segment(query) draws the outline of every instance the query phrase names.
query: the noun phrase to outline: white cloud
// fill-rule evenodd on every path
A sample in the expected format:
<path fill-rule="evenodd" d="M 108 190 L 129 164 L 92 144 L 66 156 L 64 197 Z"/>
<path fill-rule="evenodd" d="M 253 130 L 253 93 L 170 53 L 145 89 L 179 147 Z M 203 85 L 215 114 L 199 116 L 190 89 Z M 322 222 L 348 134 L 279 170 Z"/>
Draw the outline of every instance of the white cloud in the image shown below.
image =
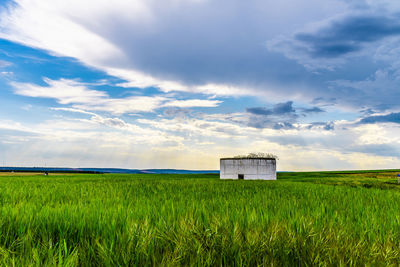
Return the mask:
<path fill-rule="evenodd" d="M 4 71 L 0 72 L 1 75 L 5 77 L 10 77 L 14 75 L 14 72 L 7 71 Z"/>
<path fill-rule="evenodd" d="M 79 113 L 90 115 L 96 115 L 95 113 L 86 111 L 84 110 L 77 109 L 75 108 L 58 108 L 52 107 L 54 108 L 50 108 L 51 110 L 62 111 L 70 112 Z"/>
<path fill-rule="evenodd" d="M 256 132 L 254 128 L 246 127 L 242 127 L 236 124 L 227 122 L 210 121 L 198 119 L 193 119 L 189 118 L 185 119 L 177 118 L 171 119 L 152 120 L 146 119 L 138 119 L 137 121 L 142 124 L 148 125 L 160 130 L 179 133 L 188 136 L 198 135 L 210 137 L 217 139 L 223 138 L 228 139 L 235 138 L 233 139 L 244 138 L 253 132 L 254 133 Z"/>
<path fill-rule="evenodd" d="M 40 86 L 28 83 L 11 82 L 11 85 L 15 88 L 14 92 L 19 95 L 31 97 L 52 98 L 57 99 L 60 104 L 83 103 L 95 103 L 108 95 L 104 92 L 95 90 L 91 90 L 77 82 L 73 80 L 61 79 L 56 81 L 46 78 L 44 80 L 49 86 Z"/>
<path fill-rule="evenodd" d="M 121 78 L 129 82 L 120 83 L 116 85 L 118 86 L 128 88 L 133 87 L 144 88 L 153 86 L 159 88 L 162 92 L 179 91 L 189 91 L 188 87 L 175 81 L 165 80 L 161 80 L 141 72 L 129 69 L 115 68 L 111 68 L 107 67 L 109 68 L 105 68 L 106 72 L 111 75 Z"/>
<path fill-rule="evenodd" d="M 27 127 L 18 122 L 13 121 L 9 120 L 0 120 L 0 129 L 11 130 L 16 131 L 20 131 L 25 132 L 34 133 L 30 127 Z"/>
<path fill-rule="evenodd" d="M 169 107 L 177 107 L 181 108 L 196 107 L 217 107 L 220 103 L 221 105 L 222 101 L 216 100 L 210 100 L 194 99 L 191 99 L 187 100 L 175 100 L 168 102 L 162 106 Z"/>
<path fill-rule="evenodd" d="M 221 84 L 214 84 L 210 83 L 212 84 L 199 85 L 194 87 L 193 90 L 195 92 L 220 96 L 250 96 L 248 95 L 256 96 L 265 95 L 265 93 L 254 90 L 247 88 L 236 86 Z"/>
<path fill-rule="evenodd" d="M 164 80 L 158 79 L 149 75 L 136 71 L 117 68 L 106 68 L 107 73 L 119 77 L 128 81 L 128 82 L 119 83 L 117 86 L 128 88 L 133 87 L 144 88 L 153 86 L 158 88 L 162 91 L 166 93 L 175 91 L 182 92 L 202 93 L 203 94 L 219 96 L 255 96 L 266 95 L 266 93 L 251 89 L 238 86 L 231 85 L 225 84 L 210 83 L 201 85 L 185 85 L 179 82 L 168 80 Z"/>
<path fill-rule="evenodd" d="M 10 121 L 0 121 L 1 147 L 8 153 L 0 155 L 0 160 L 4 157 L 8 163 L 12 159 L 15 164 L 26 165 L 43 165 L 44 161 L 49 166 L 67 166 L 148 168 L 217 169 L 219 157 L 258 151 L 271 152 L 279 155 L 278 170 L 352 169 L 385 168 L 392 168 L 400 162 L 397 152 L 400 148 L 400 139 L 397 134 L 399 127 L 395 125 L 360 125 L 349 122 L 336 122 L 338 126 L 332 132 L 313 128 L 308 130 L 306 123 L 297 129 L 284 130 L 258 129 L 244 126 L 237 122 L 226 121 L 224 115 L 206 115 L 201 118 L 177 118 L 169 119 L 161 118 L 153 120 L 145 119 L 138 119 L 129 122 L 116 117 L 109 117 L 73 108 L 52 108 L 53 111 L 60 112 L 81 113 L 80 118 L 73 118 L 64 116 L 45 121 L 39 124 L 21 123 Z M 232 116 L 240 117 L 240 113 Z"/>
<path fill-rule="evenodd" d="M 323 99 L 339 103 L 334 107 L 352 106 L 352 111 L 382 103 L 396 105 L 399 61 L 398 39 L 385 39 L 384 44 L 373 44 L 368 51 L 356 55 L 366 60 L 348 62 L 342 57 L 314 61 L 304 44 L 295 43 L 303 53 L 293 50 L 288 43 L 298 31 L 311 34 L 329 28 L 329 23 L 340 14 L 350 15 L 364 10 L 353 11 L 355 5 L 340 1 L 301 0 L 296 2 L 285 0 L 273 2 L 262 0 L 248 2 L 238 0 L 205 1 L 186 0 L 146 1 L 68 0 L 17 0 L 7 9 L 3 8 L 0 17 L 0 38 L 42 49 L 54 55 L 72 57 L 86 65 L 125 80 L 117 85 L 124 87 L 158 87 L 162 93 L 152 96 L 138 95 L 120 98 L 112 97 L 105 91 L 92 89 L 105 82 L 87 83 L 64 79 L 55 80 L 45 79 L 46 86 L 28 83 L 12 83 L 17 95 L 53 99 L 63 106 L 52 109 L 59 117 L 36 124 L 0 121 L 0 138 L 11 158 L 22 161 L 50 159 L 54 165 L 85 166 L 200 168 L 218 168 L 218 156 L 227 156 L 261 150 L 278 154 L 282 160 L 278 163 L 279 169 L 321 169 L 389 167 L 399 163 L 399 127 L 391 125 L 356 125 L 352 122 L 335 122 L 335 130 L 324 131 L 322 125 L 313 128 L 311 123 L 296 122 L 294 129 L 256 129 L 247 125 L 249 117 L 242 113 L 202 115 L 195 113 L 168 119 L 159 114 L 155 120 L 144 117 L 125 120 L 117 116 L 123 114 L 153 112 L 164 107 L 218 107 L 222 102 L 214 97 L 225 96 L 256 96 L 258 102 Z M 295 62 L 308 66 L 325 66 L 332 63 L 332 72 L 311 73 Z M 381 5 L 367 0 L 365 9 L 372 13 L 386 14 Z M 365 70 L 367 60 L 389 65 L 393 69 Z M 182 98 L 190 93 L 212 96 L 204 99 Z M 275 52 L 268 51 L 264 45 L 269 40 L 275 41 Z M 393 1 L 385 1 L 387 10 L 397 8 Z M 63 112 L 71 112 L 75 118 L 65 117 Z M 276 51 L 284 52 L 287 57 L 296 60 L 288 60 Z M 0 67 L 6 67 L 10 64 L 0 60 Z M 171 92 L 182 92 L 177 99 Z M 345 72 L 346 80 L 337 80 Z M 334 69 L 344 67 L 348 67 L 336 73 Z"/>
<path fill-rule="evenodd" d="M 7 67 L 12 65 L 12 63 L 4 60 L 0 60 L 0 68 Z"/>
<path fill-rule="evenodd" d="M 134 96 L 121 99 L 116 99 L 112 98 L 102 99 L 96 102 L 90 102 L 79 104 L 75 104 L 74 107 L 81 109 L 95 111 L 104 111 L 118 115 L 126 113 L 135 112 L 152 112 L 156 109 L 161 107 L 163 102 L 167 100 L 165 97 L 155 96 L 152 97 L 148 96 Z"/>
<path fill-rule="evenodd" d="M 342 2 L 334 0 L 321 1 L 311 0 L 301 2 L 302 9 L 294 8 L 292 2 L 287 0 L 270 3 L 260 0 L 256 0 L 249 4 L 241 1 L 211 1 L 187 0 L 147 1 L 143 0 L 125 1 L 87 0 L 83 3 L 77 0 L 64 1 L 58 0 L 15 0 L 16 4 L 4 9 L 0 17 L 0 37 L 29 46 L 47 50 L 53 54 L 76 58 L 85 64 L 126 80 L 120 86 L 142 88 L 152 86 L 160 88 L 163 92 L 180 91 L 218 95 L 239 96 L 248 95 L 265 96 L 265 91 L 274 91 L 276 87 L 287 88 L 289 86 L 278 86 L 274 81 L 278 75 L 273 64 L 275 59 L 268 55 L 263 43 L 277 34 L 290 32 L 302 25 L 337 13 L 348 8 Z M 286 96 L 284 91 L 275 91 L 277 95 Z M 285 66 L 288 70 L 294 66 Z M 298 88 L 291 86 L 292 91 Z"/>
<path fill-rule="evenodd" d="M 76 58 L 85 64 L 125 80 L 117 85 L 124 87 L 157 87 L 163 92 L 188 92 L 219 96 L 255 96 L 266 102 L 289 100 L 309 102 L 318 97 L 332 99 L 346 104 L 335 105 L 335 109 L 358 108 L 358 98 L 368 98 L 364 105 L 376 105 L 391 99 L 386 93 L 379 99 L 374 98 L 375 90 L 369 87 L 367 94 L 351 97 L 353 91 L 326 85 L 333 78 L 319 73 L 311 74 L 291 61 L 284 61 L 273 53 L 268 53 L 265 43 L 274 51 L 282 52 L 289 58 L 296 60 L 310 69 L 344 67 L 348 62 L 348 56 L 312 58 L 309 44 L 294 40 L 295 33 L 315 34 L 354 15 L 376 14 L 383 17 L 399 9 L 392 1 L 363 1 L 363 9 L 360 1 L 355 4 L 337 0 L 317 1 L 301 1 L 294 5 L 292 1 L 287 0 L 270 3 L 259 0 L 246 4 L 240 1 L 178 1 L 174 0 L 160 1 L 89 0 L 84 2 L 73 0 L 66 2 L 59 0 L 15 0 L 16 4 L 3 8 L 0 17 L 0 37 L 30 46 L 44 49 L 53 54 Z M 398 38 L 388 38 L 377 44 L 369 44 L 369 48 L 352 54 L 360 58 L 393 64 L 398 70 Z M 354 71 L 356 78 L 370 75 L 356 64 L 360 60 L 353 60 L 348 68 Z"/>
<path fill-rule="evenodd" d="M 46 78 L 44 80 L 48 86 L 43 86 L 27 83 L 10 82 L 14 89 L 14 93 L 19 95 L 31 97 L 51 98 L 56 99 L 58 103 L 65 105 L 72 104 L 75 111 L 79 110 L 92 111 L 103 111 L 119 115 L 133 112 L 152 112 L 157 109 L 164 107 L 216 107 L 223 101 L 215 100 L 189 99 L 187 100 L 177 100 L 162 96 L 132 96 L 124 98 L 110 98 L 107 93 L 103 91 L 93 90 L 88 88 L 85 83 L 81 83 L 74 80 L 63 79 L 57 80 L 53 80 Z"/>
<path fill-rule="evenodd" d="M 23 0 L 16 1 L 16 5 L 10 3 L 8 11 L 3 11 L 0 21 L 0 37 L 30 46 L 48 50 L 55 54 L 60 55 L 73 57 L 81 60 L 88 64 L 98 65 L 106 57 L 116 56 L 121 57 L 122 53 L 119 49 L 105 39 L 73 19 L 75 12 L 81 16 L 90 17 L 91 9 L 97 5 L 87 5 L 80 3 L 79 7 L 77 3 L 70 5 L 62 1 L 30 1 Z M 105 10 L 112 10 L 110 6 L 103 6 Z M 98 56 L 103 55 L 103 57 Z"/>

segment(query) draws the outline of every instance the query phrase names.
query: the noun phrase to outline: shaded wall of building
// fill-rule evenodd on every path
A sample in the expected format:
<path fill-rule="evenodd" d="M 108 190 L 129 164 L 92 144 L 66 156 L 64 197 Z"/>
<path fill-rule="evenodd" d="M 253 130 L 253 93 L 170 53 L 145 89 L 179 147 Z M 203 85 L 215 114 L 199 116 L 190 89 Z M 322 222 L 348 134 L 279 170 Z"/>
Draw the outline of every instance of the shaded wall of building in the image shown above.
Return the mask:
<path fill-rule="evenodd" d="M 276 180 L 276 159 L 220 159 L 220 179 L 239 179 L 239 175 L 243 175 L 244 180 Z"/>

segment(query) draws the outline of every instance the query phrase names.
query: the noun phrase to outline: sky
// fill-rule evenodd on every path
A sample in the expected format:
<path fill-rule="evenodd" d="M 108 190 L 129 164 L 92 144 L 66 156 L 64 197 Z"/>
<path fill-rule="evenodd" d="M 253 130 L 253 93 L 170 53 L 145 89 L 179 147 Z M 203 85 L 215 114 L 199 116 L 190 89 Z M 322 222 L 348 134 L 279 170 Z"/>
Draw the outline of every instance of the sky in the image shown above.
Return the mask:
<path fill-rule="evenodd" d="M 282 171 L 400 168 L 400 2 L 391 0 L 283 0 L 279 1 L 265 0 L 112 0 L 0 0 L 0 166 L 18 166 L 136 168 L 219 169 L 219 158 L 256 152 L 278 154 L 277 168 Z"/>

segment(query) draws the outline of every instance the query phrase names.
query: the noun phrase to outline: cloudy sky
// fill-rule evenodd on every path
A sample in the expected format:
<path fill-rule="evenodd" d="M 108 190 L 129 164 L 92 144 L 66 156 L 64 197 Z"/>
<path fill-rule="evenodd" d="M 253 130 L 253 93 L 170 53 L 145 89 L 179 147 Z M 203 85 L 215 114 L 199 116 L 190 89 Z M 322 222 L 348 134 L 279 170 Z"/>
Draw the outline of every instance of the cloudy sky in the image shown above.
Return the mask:
<path fill-rule="evenodd" d="M 0 165 L 27 166 L 218 169 L 220 157 L 253 152 L 270 152 L 279 155 L 278 170 L 320 170 L 400 168 L 400 2 L 391 0 L 283 0 L 279 1 L 265 0 L 84 0 L 0 0 Z"/>

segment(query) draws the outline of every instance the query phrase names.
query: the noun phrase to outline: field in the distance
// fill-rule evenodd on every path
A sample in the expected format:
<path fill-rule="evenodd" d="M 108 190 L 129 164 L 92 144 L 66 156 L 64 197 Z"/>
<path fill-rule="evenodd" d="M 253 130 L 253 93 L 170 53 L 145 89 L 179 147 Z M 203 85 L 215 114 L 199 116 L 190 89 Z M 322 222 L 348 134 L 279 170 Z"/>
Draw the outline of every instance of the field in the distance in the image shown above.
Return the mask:
<path fill-rule="evenodd" d="M 44 176 L 0 173 L 0 265 L 30 266 L 57 265 L 65 266 L 196 265 L 223 265 L 236 266 L 273 265 L 277 266 L 320 265 L 400 265 L 400 185 L 398 185 L 395 171 L 376 172 L 335 172 L 279 173 L 277 181 L 220 181 L 217 175 L 101 175 L 73 174 Z"/>

